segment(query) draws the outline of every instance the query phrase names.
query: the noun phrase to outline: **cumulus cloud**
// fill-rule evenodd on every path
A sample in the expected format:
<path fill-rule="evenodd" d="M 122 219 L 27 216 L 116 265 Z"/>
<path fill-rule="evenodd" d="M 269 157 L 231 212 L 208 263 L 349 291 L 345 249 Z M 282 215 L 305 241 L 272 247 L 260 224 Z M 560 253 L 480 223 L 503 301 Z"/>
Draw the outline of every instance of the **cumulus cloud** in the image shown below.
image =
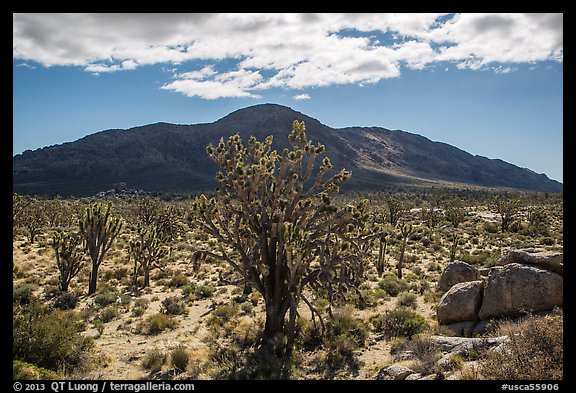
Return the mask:
<path fill-rule="evenodd" d="M 226 97 L 258 97 L 257 91 L 274 87 L 296 89 L 343 84 L 369 84 L 400 76 L 403 67 L 420 70 L 439 62 L 454 63 L 458 69 L 485 70 L 503 73 L 515 70 L 514 65 L 549 60 L 563 62 L 563 14 L 374 14 L 271 14 L 13 14 L 13 58 L 24 63 L 35 62 L 44 66 L 76 66 L 95 74 L 134 70 L 147 65 L 165 64 L 176 69 L 171 80 L 162 85 L 162 89 L 207 99 Z M 193 66 L 199 63 L 213 63 L 202 68 Z"/>
<path fill-rule="evenodd" d="M 302 94 L 296 95 L 292 97 L 294 100 L 307 100 L 311 98 L 309 94 L 303 93 L 305 94 Z"/>

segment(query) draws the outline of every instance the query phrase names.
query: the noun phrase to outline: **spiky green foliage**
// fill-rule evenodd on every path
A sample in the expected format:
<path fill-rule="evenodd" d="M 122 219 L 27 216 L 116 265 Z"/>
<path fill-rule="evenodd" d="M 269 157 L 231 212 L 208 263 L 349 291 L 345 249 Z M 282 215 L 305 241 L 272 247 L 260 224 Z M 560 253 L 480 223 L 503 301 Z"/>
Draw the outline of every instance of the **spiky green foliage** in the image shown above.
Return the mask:
<path fill-rule="evenodd" d="M 121 217 L 117 217 L 112 214 L 112 205 L 98 202 L 86 208 L 82 217 L 79 222 L 80 232 L 85 241 L 85 245 L 92 262 L 92 267 L 90 275 L 88 295 L 96 293 L 97 284 L 98 270 L 103 261 L 108 250 L 110 249 L 121 230 L 123 225 L 123 221 Z"/>
<path fill-rule="evenodd" d="M 79 236 L 75 236 L 61 231 L 55 233 L 52 242 L 52 248 L 54 249 L 56 257 L 56 264 L 59 271 L 59 281 L 60 291 L 67 292 L 71 281 L 81 270 L 83 266 L 83 258 L 85 254 L 82 245 L 82 240 Z"/>
<path fill-rule="evenodd" d="M 352 175 L 345 169 L 325 180 L 332 167 L 329 157 L 325 157 L 317 172 L 314 168 L 319 156 L 324 150 L 324 146 L 308 141 L 304 123 L 295 121 L 289 138 L 292 148 L 279 153 L 271 149 L 272 137 L 268 137 L 262 142 L 251 136 L 246 147 L 238 134 L 230 137 L 226 143 L 222 138 L 217 146 L 207 146 L 207 152 L 220 168 L 216 178 L 222 187 L 217 190 L 218 197 L 211 198 L 201 195 L 194 203 L 191 224 L 217 240 L 216 250 L 202 250 L 209 256 L 227 262 L 241 278 L 243 283 L 248 283 L 264 297 L 266 316 L 264 332 L 264 343 L 272 343 L 277 335 L 287 335 L 286 353 L 291 352 L 296 326 L 296 310 L 300 300 L 304 300 L 314 315 L 321 316 L 306 298 L 302 290 L 308 286 L 327 286 L 336 291 L 345 291 L 357 284 L 363 271 L 359 245 L 366 237 L 357 231 L 366 217 L 365 211 L 366 203 L 355 206 L 337 207 L 331 201 L 330 194 L 338 192 L 339 186 Z M 232 257 L 231 248 L 236 253 Z M 288 323 L 284 319 L 288 313 Z"/>
<path fill-rule="evenodd" d="M 144 275 L 144 280 L 142 288 L 147 288 L 150 284 L 150 272 L 155 268 L 162 268 L 162 262 L 168 253 L 168 249 L 164 245 L 164 240 L 160 234 L 158 228 L 155 226 L 150 228 L 139 227 L 138 232 L 138 237 L 130 241 L 128 245 L 129 256 L 134 263 L 133 274 L 133 285 L 136 286 L 139 273 Z"/>

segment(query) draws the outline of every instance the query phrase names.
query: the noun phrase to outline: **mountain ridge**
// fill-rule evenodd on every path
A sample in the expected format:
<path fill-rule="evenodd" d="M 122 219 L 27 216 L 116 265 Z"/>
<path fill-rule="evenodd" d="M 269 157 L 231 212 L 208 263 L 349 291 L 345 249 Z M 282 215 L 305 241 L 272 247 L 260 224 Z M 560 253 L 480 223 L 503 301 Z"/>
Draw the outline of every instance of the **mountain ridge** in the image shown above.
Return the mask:
<path fill-rule="evenodd" d="M 275 148 L 279 150 L 289 146 L 287 138 L 294 120 L 305 121 L 309 139 L 326 145 L 326 155 L 333 161 L 335 171 L 344 168 L 352 171 L 353 175 L 346 188 L 381 188 L 391 184 L 448 184 L 478 187 L 500 187 L 533 191 L 562 192 L 563 185 L 545 175 L 496 159 L 475 155 L 443 142 L 435 142 L 424 136 L 401 130 L 390 130 L 379 126 L 332 128 L 309 116 L 279 104 L 260 104 L 234 111 L 213 122 L 187 125 L 161 122 L 124 129 L 112 129 L 96 132 L 74 141 L 22 153 L 13 157 L 13 191 L 24 194 L 88 196 L 109 188 L 114 183 L 124 181 L 131 187 L 152 191 L 185 193 L 213 189 L 216 185 L 214 178 L 217 168 L 205 152 L 205 146 L 239 132 L 245 141 L 250 134 L 260 139 L 273 134 Z"/>

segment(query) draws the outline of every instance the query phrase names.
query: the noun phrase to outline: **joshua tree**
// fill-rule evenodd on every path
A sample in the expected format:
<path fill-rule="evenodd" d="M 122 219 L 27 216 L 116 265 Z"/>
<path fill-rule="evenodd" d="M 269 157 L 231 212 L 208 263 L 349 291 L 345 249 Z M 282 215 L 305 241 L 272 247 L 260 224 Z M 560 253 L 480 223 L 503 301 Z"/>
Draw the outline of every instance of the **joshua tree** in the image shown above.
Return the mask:
<path fill-rule="evenodd" d="M 36 236 L 41 229 L 46 223 L 46 216 L 43 208 L 39 200 L 31 200 L 28 204 L 24 205 L 23 209 L 19 214 L 20 218 L 19 219 L 21 225 L 25 227 L 28 233 L 28 238 L 31 244 L 35 242 Z"/>
<path fill-rule="evenodd" d="M 450 262 L 453 262 L 455 259 L 457 248 L 460 242 L 461 238 L 461 236 L 455 232 L 454 232 L 450 234 L 451 245 L 450 252 Z"/>
<path fill-rule="evenodd" d="M 443 216 L 442 211 L 433 204 L 428 208 L 424 207 L 421 212 L 422 216 L 422 219 L 429 228 L 432 229 L 436 227 L 441 220 Z"/>
<path fill-rule="evenodd" d="M 378 238 L 379 252 L 377 264 L 377 272 L 379 277 L 382 277 L 385 269 L 385 261 L 386 251 L 389 239 L 392 234 L 392 228 L 381 227 L 379 231 L 380 235 Z"/>
<path fill-rule="evenodd" d="M 133 278 L 133 286 L 137 287 L 137 280 L 139 272 L 142 271 L 144 275 L 144 280 L 142 289 L 150 286 L 150 271 L 155 268 L 163 269 L 160 264 L 162 260 L 168 253 L 167 248 L 163 245 L 163 241 L 156 227 L 148 229 L 141 227 L 138 229 L 139 235 L 137 239 L 130 241 L 128 245 L 129 253 L 129 257 L 133 259 L 134 263 Z"/>
<path fill-rule="evenodd" d="M 460 223 L 464 222 L 465 218 L 465 209 L 461 206 L 461 202 L 455 199 L 451 199 L 445 202 L 445 210 L 444 215 L 447 220 L 451 223 L 454 228 L 458 227 Z"/>
<path fill-rule="evenodd" d="M 521 204 L 520 200 L 514 199 L 509 199 L 504 197 L 500 195 L 496 195 L 496 196 L 492 198 L 490 205 L 493 210 L 500 215 L 501 219 L 501 228 L 502 232 L 508 231 L 510 225 L 513 221 L 518 215 L 520 210 Z"/>
<path fill-rule="evenodd" d="M 123 223 L 122 219 L 111 215 L 112 208 L 111 204 L 105 205 L 102 203 L 98 202 L 86 208 L 83 216 L 79 222 L 80 232 L 86 244 L 86 248 L 90 256 L 92 263 L 92 267 L 90 275 L 88 295 L 95 293 L 97 285 L 98 270 L 107 252 L 113 244 L 122 227 Z"/>
<path fill-rule="evenodd" d="M 397 275 L 399 279 L 402 279 L 402 270 L 404 262 L 404 256 L 408 238 L 410 236 L 418 230 L 411 223 L 401 222 L 397 226 L 399 230 L 402 237 L 402 243 L 399 261 L 398 260 L 397 267 Z"/>
<path fill-rule="evenodd" d="M 389 214 L 389 223 L 392 225 L 396 225 L 399 220 L 406 211 L 406 207 L 405 207 L 403 202 L 399 199 L 394 197 L 390 197 L 386 199 L 386 203 L 388 208 Z"/>
<path fill-rule="evenodd" d="M 528 223 L 528 229 L 531 235 L 534 236 L 540 234 L 547 234 L 548 230 L 548 218 L 544 209 L 540 208 L 533 208 L 528 211 L 527 215 Z"/>
<path fill-rule="evenodd" d="M 336 207 L 332 202 L 328 194 L 338 192 L 340 184 L 350 177 L 351 173 L 344 170 L 325 180 L 333 165 L 326 156 L 318 170 L 314 169 L 317 158 L 325 149 L 324 145 L 314 145 L 307 137 L 304 123 L 295 121 L 289 139 L 292 149 L 284 149 L 281 154 L 271 149 L 272 135 L 261 142 L 250 136 L 246 148 L 238 134 L 230 137 L 226 143 L 222 138 L 216 147 L 208 145 L 207 152 L 220 168 L 216 178 L 222 187 L 217 190 L 217 197 L 209 198 L 202 194 L 192 205 L 191 224 L 213 237 L 217 242 L 214 250 L 202 250 L 206 256 L 225 261 L 234 269 L 244 283 L 248 283 L 264 297 L 266 315 L 262 345 L 271 345 L 279 335 L 287 337 L 286 354 L 291 353 L 295 335 L 297 308 L 301 299 L 307 304 L 313 314 L 320 315 L 306 297 L 303 290 L 306 286 L 329 285 L 341 292 L 353 287 L 362 271 L 362 259 L 357 251 L 360 243 L 366 236 L 353 235 L 364 218 L 363 206 Z M 288 323 L 284 319 L 288 313 Z"/>
<path fill-rule="evenodd" d="M 62 232 L 56 232 L 53 238 L 52 245 L 56 255 L 56 262 L 59 272 L 59 286 L 61 291 L 67 292 L 71 281 L 81 270 L 83 266 L 83 258 L 85 254 L 81 244 L 82 240 L 79 236 L 75 236 Z"/>

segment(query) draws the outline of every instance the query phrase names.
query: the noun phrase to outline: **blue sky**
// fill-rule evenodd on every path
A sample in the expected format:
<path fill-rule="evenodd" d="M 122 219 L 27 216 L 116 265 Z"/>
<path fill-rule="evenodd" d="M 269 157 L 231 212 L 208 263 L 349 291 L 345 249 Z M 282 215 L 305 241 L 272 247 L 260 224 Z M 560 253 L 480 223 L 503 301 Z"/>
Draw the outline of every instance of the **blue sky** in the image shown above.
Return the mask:
<path fill-rule="evenodd" d="M 216 14 L 105 15 L 15 14 L 13 41 L 13 154 L 74 140 L 104 129 L 127 128 L 161 121 L 182 124 L 212 122 L 237 109 L 265 102 L 287 105 L 332 127 L 377 126 L 417 133 L 435 141 L 446 142 L 474 154 L 501 159 L 563 182 L 563 56 L 562 15 L 518 14 L 398 14 L 394 15 L 284 14 Z"/>

